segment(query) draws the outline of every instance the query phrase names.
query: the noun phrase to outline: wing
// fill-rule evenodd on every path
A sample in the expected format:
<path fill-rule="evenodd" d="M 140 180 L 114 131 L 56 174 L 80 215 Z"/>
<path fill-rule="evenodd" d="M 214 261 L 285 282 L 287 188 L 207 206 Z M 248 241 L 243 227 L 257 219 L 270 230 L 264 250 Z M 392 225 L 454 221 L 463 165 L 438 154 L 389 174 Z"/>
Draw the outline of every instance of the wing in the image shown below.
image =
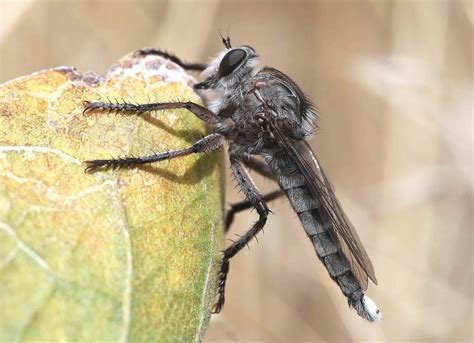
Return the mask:
<path fill-rule="evenodd" d="M 363 289 L 367 289 L 369 277 L 376 285 L 377 282 L 372 264 L 353 226 L 343 211 L 325 174 L 317 158 L 305 140 L 300 139 L 306 137 L 312 130 L 304 130 L 303 134 L 297 135 L 300 128 L 305 127 L 305 122 L 313 120 L 312 107 L 310 102 L 294 82 L 284 74 L 272 68 L 264 68 L 254 77 L 258 84 L 255 95 L 262 103 L 268 112 L 268 128 L 276 140 L 302 172 L 308 187 L 313 196 L 319 201 L 321 214 L 330 224 L 329 230 L 333 238 L 339 245 L 341 254 L 346 258 L 354 275 Z"/>
<path fill-rule="evenodd" d="M 286 151 L 295 164 L 299 167 L 313 196 L 319 201 L 323 215 L 331 223 L 329 231 L 340 247 L 340 251 L 350 264 L 351 270 L 356 278 L 360 283 L 363 290 L 367 289 L 369 277 L 377 285 L 377 281 L 372 263 L 365 250 L 356 231 L 342 209 L 329 182 L 317 158 L 306 141 L 296 141 L 290 138 L 278 126 L 278 122 L 274 121 L 269 121 L 269 126 L 275 138 Z"/>

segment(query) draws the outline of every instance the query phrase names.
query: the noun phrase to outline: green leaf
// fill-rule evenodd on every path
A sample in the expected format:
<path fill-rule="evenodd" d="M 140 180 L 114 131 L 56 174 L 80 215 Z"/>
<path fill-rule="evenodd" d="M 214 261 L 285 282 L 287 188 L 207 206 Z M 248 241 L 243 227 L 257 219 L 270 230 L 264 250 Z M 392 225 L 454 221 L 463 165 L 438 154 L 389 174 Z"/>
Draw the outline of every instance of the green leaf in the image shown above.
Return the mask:
<path fill-rule="evenodd" d="M 185 157 L 136 169 L 85 174 L 82 161 L 131 155 L 141 156 L 188 146 L 207 132 L 205 126 L 188 111 L 176 110 L 136 116 L 94 113 L 87 117 L 82 114 L 84 100 L 116 99 L 142 103 L 172 101 L 178 99 L 200 102 L 191 87 L 193 80 L 177 66 L 156 56 L 140 56 L 132 52 L 113 66 L 105 79 L 91 73 L 81 74 L 68 67 L 47 70 L 0 85 L 0 342 L 29 341 L 198 341 L 202 338 L 210 316 L 222 243 L 222 186 L 218 154 Z"/>

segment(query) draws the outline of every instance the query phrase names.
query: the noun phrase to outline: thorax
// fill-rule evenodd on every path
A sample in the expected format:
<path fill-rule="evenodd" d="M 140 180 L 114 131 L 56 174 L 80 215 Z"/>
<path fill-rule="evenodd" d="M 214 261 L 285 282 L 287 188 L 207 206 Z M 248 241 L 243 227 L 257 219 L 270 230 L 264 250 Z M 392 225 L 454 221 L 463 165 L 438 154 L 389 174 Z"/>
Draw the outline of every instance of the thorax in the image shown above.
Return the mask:
<path fill-rule="evenodd" d="M 232 88 L 218 87 L 209 94 L 205 102 L 207 107 L 221 118 L 221 123 L 215 127 L 216 131 L 222 133 L 231 142 L 242 146 L 246 153 L 258 154 L 265 145 L 268 145 L 270 136 L 263 128 L 259 120 L 259 116 L 264 110 L 263 105 L 253 92 L 254 86 L 251 78 L 249 80 L 241 83 Z"/>

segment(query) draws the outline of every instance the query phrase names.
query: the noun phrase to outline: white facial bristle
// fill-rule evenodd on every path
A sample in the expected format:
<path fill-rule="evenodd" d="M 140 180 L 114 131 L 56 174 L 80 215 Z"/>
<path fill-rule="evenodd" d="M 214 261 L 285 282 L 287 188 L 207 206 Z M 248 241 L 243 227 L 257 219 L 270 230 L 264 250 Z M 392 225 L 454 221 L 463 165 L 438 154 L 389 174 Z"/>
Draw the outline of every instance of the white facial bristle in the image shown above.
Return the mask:
<path fill-rule="evenodd" d="M 363 294 L 362 301 L 363 305 L 366 312 L 368 316 L 370 321 L 380 321 L 382 317 L 382 313 L 378 307 L 374 302 L 374 301 L 367 296 Z"/>

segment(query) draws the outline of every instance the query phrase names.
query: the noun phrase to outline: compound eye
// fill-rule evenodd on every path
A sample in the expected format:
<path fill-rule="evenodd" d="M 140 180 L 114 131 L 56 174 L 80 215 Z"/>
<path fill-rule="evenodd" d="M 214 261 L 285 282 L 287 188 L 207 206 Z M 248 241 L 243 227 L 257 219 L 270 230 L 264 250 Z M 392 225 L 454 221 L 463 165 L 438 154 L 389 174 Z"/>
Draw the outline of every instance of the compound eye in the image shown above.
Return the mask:
<path fill-rule="evenodd" d="M 236 69 L 246 57 L 246 53 L 244 50 L 240 49 L 234 49 L 227 53 L 223 58 L 219 66 L 219 70 L 218 72 L 220 77 L 223 77 L 228 75 Z"/>

